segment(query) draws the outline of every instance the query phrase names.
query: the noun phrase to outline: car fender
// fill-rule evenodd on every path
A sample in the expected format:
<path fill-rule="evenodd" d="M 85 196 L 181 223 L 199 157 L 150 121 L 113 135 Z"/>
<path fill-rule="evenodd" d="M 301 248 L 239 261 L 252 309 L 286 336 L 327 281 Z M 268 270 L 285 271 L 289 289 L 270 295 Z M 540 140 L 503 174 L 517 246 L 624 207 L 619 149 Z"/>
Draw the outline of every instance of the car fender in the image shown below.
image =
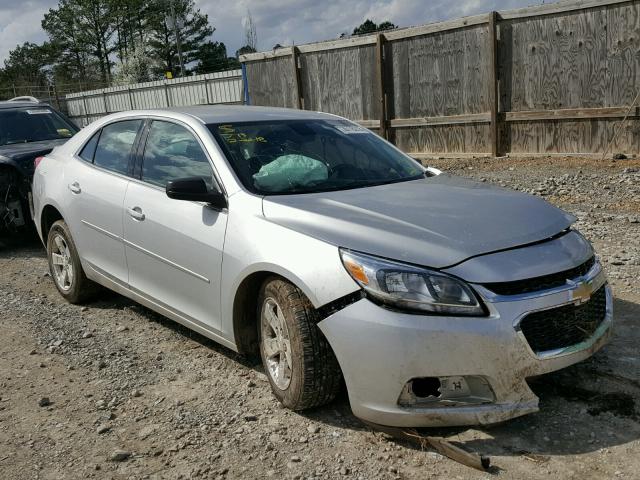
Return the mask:
<path fill-rule="evenodd" d="M 4 157 L 5 156 L 0 156 L 0 166 L 6 166 L 14 168 L 16 171 L 20 173 L 22 177 L 26 177 L 27 173 L 23 167 L 17 162 L 12 159 Z"/>
<path fill-rule="evenodd" d="M 221 280 L 221 289 L 223 330 L 226 335 L 233 336 L 233 310 L 236 293 L 245 279 L 257 272 L 266 272 L 281 276 L 302 290 L 316 309 L 360 289 L 341 263 L 338 246 L 323 241 L 277 224 L 266 219 L 262 213 L 262 198 L 242 193 L 229 197 L 229 215 L 225 241 Z"/>

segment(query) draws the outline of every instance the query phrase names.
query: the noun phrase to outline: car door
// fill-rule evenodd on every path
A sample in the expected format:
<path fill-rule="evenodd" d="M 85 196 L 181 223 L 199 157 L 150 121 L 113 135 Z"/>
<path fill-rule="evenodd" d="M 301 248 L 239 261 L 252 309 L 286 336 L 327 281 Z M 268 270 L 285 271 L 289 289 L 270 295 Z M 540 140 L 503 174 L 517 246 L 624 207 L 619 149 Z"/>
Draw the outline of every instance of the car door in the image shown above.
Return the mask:
<path fill-rule="evenodd" d="M 220 280 L 223 246 L 228 214 L 204 203 L 170 199 L 165 192 L 166 182 L 174 179 L 197 176 L 204 178 L 210 189 L 217 185 L 210 161 L 204 148 L 193 131 L 183 124 L 154 119 L 150 124 L 145 146 L 140 158 L 141 166 L 136 168 L 138 179 L 131 181 L 125 196 L 124 236 L 130 288 L 159 304 L 206 328 L 220 329 Z"/>
<path fill-rule="evenodd" d="M 122 284 L 126 284 L 128 280 L 128 272 L 123 241 L 123 205 L 129 180 L 128 174 L 131 168 L 131 158 L 134 145 L 144 120 L 134 119 L 115 122 L 105 126 L 86 143 L 67 172 L 66 178 L 71 214 L 68 219 L 80 256 L 88 267 L 105 276 Z"/>

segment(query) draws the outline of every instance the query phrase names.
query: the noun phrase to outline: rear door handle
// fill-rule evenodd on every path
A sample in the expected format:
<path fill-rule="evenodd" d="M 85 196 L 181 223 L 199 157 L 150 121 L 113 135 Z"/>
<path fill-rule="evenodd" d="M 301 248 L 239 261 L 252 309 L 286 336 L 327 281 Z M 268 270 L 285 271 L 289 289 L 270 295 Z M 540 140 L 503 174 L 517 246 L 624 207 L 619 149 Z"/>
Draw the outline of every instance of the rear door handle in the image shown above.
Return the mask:
<path fill-rule="evenodd" d="M 145 214 L 143 213 L 141 208 L 136 206 L 137 207 L 131 207 L 127 209 L 128 214 L 133 218 L 137 220 L 141 221 L 145 219 Z"/>
<path fill-rule="evenodd" d="M 81 193 L 81 190 L 80 185 L 78 182 L 74 182 L 70 184 L 69 183 L 68 187 L 71 192 L 75 194 L 77 194 Z"/>

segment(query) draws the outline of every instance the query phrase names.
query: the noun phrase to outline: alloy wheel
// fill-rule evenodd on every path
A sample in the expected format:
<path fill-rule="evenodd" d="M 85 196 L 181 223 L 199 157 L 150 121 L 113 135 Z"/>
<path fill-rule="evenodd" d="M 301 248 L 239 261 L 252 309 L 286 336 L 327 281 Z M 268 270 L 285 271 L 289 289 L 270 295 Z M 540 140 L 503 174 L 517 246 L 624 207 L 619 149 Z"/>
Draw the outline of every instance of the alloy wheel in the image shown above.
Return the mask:
<path fill-rule="evenodd" d="M 272 298 L 267 298 L 263 305 L 261 316 L 261 327 L 263 350 L 268 373 L 277 387 L 282 390 L 286 390 L 291 382 L 292 370 L 292 365 L 291 344 L 288 330 L 283 311 L 277 302 Z"/>
<path fill-rule="evenodd" d="M 54 278 L 59 288 L 67 292 L 72 286 L 74 277 L 74 273 L 70 250 L 64 237 L 57 233 L 54 238 L 51 254 L 51 260 Z"/>

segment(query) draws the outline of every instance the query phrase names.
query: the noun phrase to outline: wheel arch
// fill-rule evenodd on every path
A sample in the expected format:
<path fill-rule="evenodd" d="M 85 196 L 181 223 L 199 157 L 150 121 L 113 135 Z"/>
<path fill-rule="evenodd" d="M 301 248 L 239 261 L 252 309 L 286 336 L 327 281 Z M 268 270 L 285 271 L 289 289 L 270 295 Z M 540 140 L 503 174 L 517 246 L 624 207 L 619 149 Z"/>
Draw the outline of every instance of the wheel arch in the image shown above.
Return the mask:
<path fill-rule="evenodd" d="M 60 220 L 64 220 L 64 218 L 58 209 L 53 205 L 49 203 L 43 207 L 40 216 L 40 229 L 43 242 L 46 244 L 50 228 L 56 221 Z"/>
<path fill-rule="evenodd" d="M 19 175 L 20 179 L 27 178 L 27 173 L 23 167 L 19 164 L 13 160 L 5 157 L 0 156 L 0 169 L 9 169 L 16 172 Z"/>
<path fill-rule="evenodd" d="M 232 307 L 233 327 L 233 334 L 236 347 L 239 353 L 248 355 L 259 354 L 258 337 L 258 324 L 256 316 L 259 291 L 264 282 L 271 277 L 281 278 L 300 289 L 316 308 L 318 306 L 309 289 L 300 279 L 276 266 L 263 267 L 246 275 L 236 288 Z"/>

